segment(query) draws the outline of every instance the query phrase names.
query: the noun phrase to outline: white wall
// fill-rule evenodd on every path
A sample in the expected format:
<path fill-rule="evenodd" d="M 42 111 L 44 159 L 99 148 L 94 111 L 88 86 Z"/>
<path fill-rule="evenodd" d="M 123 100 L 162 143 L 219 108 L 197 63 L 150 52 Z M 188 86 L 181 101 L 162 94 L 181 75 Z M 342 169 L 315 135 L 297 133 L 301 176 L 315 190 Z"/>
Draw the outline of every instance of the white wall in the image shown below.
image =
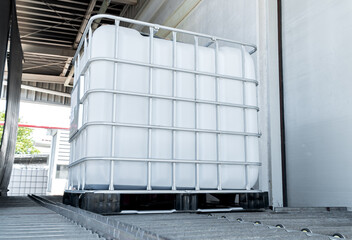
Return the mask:
<path fill-rule="evenodd" d="M 256 43 L 257 38 L 256 25 L 256 0 L 202 0 L 199 4 L 177 27 L 183 29 L 232 39 L 244 42 Z M 159 16 L 155 19 L 157 23 L 162 24 L 166 20 L 170 13 L 170 9 L 175 9 L 170 5 L 174 5 L 178 2 L 183 2 L 181 1 L 167 1 L 164 13 L 160 11 L 158 12 Z"/>
<path fill-rule="evenodd" d="M 352 0 L 283 0 L 283 23 L 284 83 L 286 138 L 287 166 L 288 200 L 289 206 L 295 207 L 306 206 L 347 206 L 352 207 L 352 143 L 350 138 L 352 134 L 352 66 L 352 50 L 350 46 L 352 39 Z"/>
<path fill-rule="evenodd" d="M 261 158 L 263 165 L 261 175 L 261 183 L 260 188 L 271 193 L 271 202 L 275 207 L 282 206 L 281 164 L 280 147 L 280 128 L 274 120 L 279 120 L 278 97 L 278 86 L 275 82 L 277 73 L 275 67 L 268 70 L 268 63 L 273 60 L 277 61 L 276 45 L 272 48 L 268 46 L 268 38 L 275 39 L 276 27 L 276 19 L 268 19 L 276 14 L 275 3 L 273 11 L 269 11 L 268 4 L 272 4 L 277 1 L 270 0 L 202 0 L 179 24 L 174 27 L 231 39 L 239 41 L 253 43 L 259 45 L 259 51 L 253 56 L 258 65 L 257 78 L 260 82 L 259 99 L 261 111 L 260 112 L 260 119 L 261 131 L 263 135 L 260 142 Z M 164 1 L 164 3 L 154 15 L 148 18 L 152 23 L 164 24 L 183 2 L 182 0 L 172 1 Z M 272 109 L 268 108 L 269 102 L 272 102 Z M 267 30 L 275 33 L 268 36 Z M 268 81 L 269 77 L 272 77 L 272 82 Z M 268 28 L 267 24 L 268 22 L 272 23 Z M 274 172 L 270 167 L 275 166 Z M 275 181 L 271 181 L 274 176 Z M 257 61 L 260 57 L 261 61 Z"/>

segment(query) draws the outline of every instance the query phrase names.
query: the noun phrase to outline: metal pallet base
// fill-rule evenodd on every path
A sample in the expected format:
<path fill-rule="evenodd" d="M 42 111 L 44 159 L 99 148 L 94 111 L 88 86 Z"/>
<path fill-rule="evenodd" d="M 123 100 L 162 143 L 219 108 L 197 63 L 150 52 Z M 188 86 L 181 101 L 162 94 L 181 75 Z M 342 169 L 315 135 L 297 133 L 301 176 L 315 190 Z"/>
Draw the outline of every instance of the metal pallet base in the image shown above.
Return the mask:
<path fill-rule="evenodd" d="M 82 191 L 78 192 L 70 191 L 65 191 L 63 198 L 63 203 L 69 205 L 100 214 L 114 214 L 118 213 L 122 214 L 148 212 L 148 211 L 157 212 L 201 212 L 222 211 L 245 210 L 256 210 L 268 208 L 268 192 L 244 193 L 173 193 L 143 194 L 119 193 L 112 193 L 86 192 Z"/>

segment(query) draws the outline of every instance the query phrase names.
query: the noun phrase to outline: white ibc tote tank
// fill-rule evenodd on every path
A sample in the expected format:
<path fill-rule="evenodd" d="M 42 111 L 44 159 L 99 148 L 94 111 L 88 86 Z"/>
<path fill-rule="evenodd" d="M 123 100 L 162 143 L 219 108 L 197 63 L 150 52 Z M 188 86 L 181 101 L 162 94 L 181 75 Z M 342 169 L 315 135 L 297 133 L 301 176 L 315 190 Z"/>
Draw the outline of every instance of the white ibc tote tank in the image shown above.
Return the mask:
<path fill-rule="evenodd" d="M 257 86 L 253 59 L 244 46 L 234 47 L 222 46 L 220 40 L 213 38 L 213 44 L 208 47 L 200 46 L 197 34 L 193 45 L 176 41 L 177 32 L 171 32 L 171 40 L 158 39 L 152 35 L 155 28 L 151 28 L 151 36 L 144 36 L 135 30 L 114 25 L 106 25 L 89 34 L 85 40 L 84 51 L 76 60 L 75 84 L 72 96 L 70 184 L 70 189 L 93 190 L 196 190 L 249 190 L 257 183 L 259 168 Z"/>

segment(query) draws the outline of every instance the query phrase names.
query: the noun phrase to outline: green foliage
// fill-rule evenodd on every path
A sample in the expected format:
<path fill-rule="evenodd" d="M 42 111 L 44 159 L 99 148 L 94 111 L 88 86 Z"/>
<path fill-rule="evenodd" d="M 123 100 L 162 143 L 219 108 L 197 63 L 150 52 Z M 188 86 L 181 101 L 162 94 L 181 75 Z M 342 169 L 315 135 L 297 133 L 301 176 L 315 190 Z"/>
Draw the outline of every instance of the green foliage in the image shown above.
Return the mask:
<path fill-rule="evenodd" d="M 33 129 L 30 128 L 20 127 L 18 129 L 17 135 L 16 148 L 15 153 L 18 154 L 36 154 L 40 153 L 40 151 L 34 147 L 34 142 L 32 138 L 32 135 Z M 5 121 L 5 114 L 4 112 L 0 112 L 0 121 L 3 122 Z M 0 142 L 3 134 L 3 126 L 0 126 Z M 19 122 L 21 122 L 21 119 L 19 119 Z"/>

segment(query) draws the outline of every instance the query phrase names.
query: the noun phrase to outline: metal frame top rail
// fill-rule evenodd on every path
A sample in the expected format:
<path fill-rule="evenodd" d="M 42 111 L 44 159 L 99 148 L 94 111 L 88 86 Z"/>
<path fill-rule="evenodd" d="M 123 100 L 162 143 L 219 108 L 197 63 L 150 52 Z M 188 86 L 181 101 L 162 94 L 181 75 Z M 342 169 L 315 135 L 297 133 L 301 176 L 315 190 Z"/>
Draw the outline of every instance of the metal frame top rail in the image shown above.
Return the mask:
<path fill-rule="evenodd" d="M 196 164 L 200 164 L 204 165 L 208 164 L 215 165 L 213 164 L 220 165 L 231 165 L 254 166 L 261 166 L 263 165 L 259 162 L 238 161 L 226 160 L 206 160 L 200 159 L 196 160 L 188 159 L 180 159 L 172 158 L 174 159 L 152 158 L 142 158 L 120 157 L 98 156 L 95 156 L 91 157 L 83 157 L 74 162 L 71 163 L 67 166 L 70 168 L 74 166 L 78 165 L 84 162 L 91 161 L 97 161 L 95 160 L 103 161 L 116 161 L 139 162 L 145 162 L 168 163 L 175 163 Z"/>
<path fill-rule="evenodd" d="M 93 22 L 97 19 L 104 19 L 102 18 L 110 19 L 116 21 L 129 23 L 133 24 L 140 25 L 147 27 L 151 27 L 158 31 L 159 29 L 163 29 L 168 31 L 186 34 L 204 38 L 207 38 L 213 41 L 219 41 L 226 42 L 238 45 L 252 48 L 252 50 L 248 53 L 252 54 L 257 51 L 257 47 L 253 44 L 245 43 L 215 36 L 199 33 L 194 32 L 170 27 L 157 24 L 153 24 L 137 20 L 120 17 L 115 16 L 107 14 L 99 14 L 90 18 L 84 31 L 76 52 L 74 56 L 73 61 L 76 61 L 77 56 L 78 57 L 82 47 L 84 44 L 86 37 L 86 36 L 90 29 Z"/>
<path fill-rule="evenodd" d="M 183 68 L 179 68 L 161 65 L 147 63 L 134 61 L 120 59 L 107 57 L 94 57 L 87 59 L 87 60 L 84 64 L 83 68 L 78 69 L 79 71 L 77 75 L 81 75 L 81 73 L 86 71 L 92 62 L 99 61 L 106 61 L 116 63 L 120 63 L 134 65 L 145 67 L 154 68 L 165 70 L 169 70 L 174 71 L 185 73 L 194 74 L 212 77 L 219 78 L 234 80 L 245 82 L 250 82 L 254 83 L 258 86 L 258 81 L 254 79 L 253 79 L 238 77 L 230 75 L 226 75 L 217 73 L 213 73 L 201 71 L 191 70 Z M 80 59 L 78 56 L 78 60 Z"/>

